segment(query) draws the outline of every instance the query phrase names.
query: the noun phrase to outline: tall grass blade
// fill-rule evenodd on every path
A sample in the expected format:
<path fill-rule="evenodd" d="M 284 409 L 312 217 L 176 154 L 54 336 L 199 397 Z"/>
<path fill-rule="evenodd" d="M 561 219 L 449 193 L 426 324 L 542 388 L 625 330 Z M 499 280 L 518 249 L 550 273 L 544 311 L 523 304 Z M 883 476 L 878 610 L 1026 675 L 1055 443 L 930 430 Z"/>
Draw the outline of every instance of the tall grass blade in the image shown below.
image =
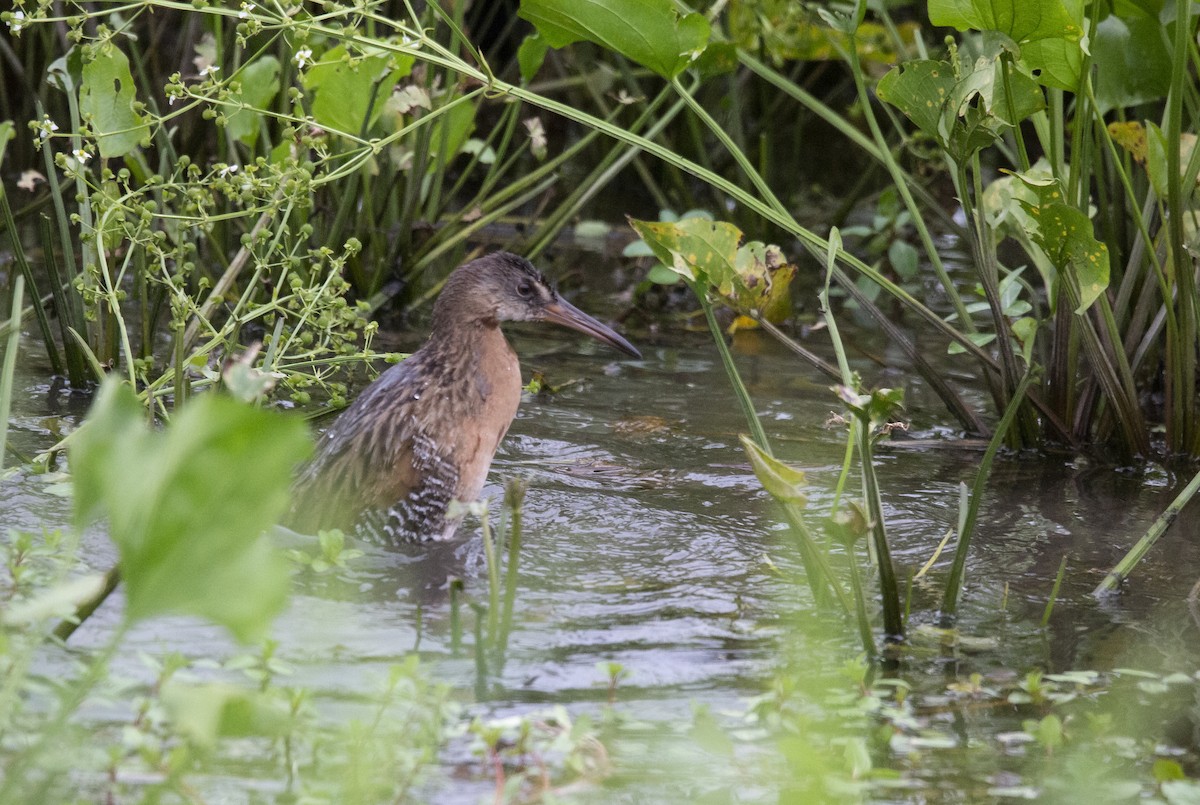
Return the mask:
<path fill-rule="evenodd" d="M 57 375 L 63 375 L 64 365 L 58 348 L 54 340 L 46 311 L 17 229 L 7 194 L 2 183 L 0 183 L 0 213 L 11 243 L 13 256 L 19 267 L 32 299 L 31 305 L 35 313 L 52 370 Z"/>
<path fill-rule="evenodd" d="M 1035 375 L 1032 370 L 1027 371 L 1015 390 L 986 450 L 972 487 L 970 503 L 964 517 L 960 511 L 959 535 L 950 574 L 945 588 L 941 610 L 943 625 L 949 628 L 955 617 L 965 571 L 965 564 L 986 485 L 996 453 L 1004 442 L 1007 432 L 1015 420 Z"/>

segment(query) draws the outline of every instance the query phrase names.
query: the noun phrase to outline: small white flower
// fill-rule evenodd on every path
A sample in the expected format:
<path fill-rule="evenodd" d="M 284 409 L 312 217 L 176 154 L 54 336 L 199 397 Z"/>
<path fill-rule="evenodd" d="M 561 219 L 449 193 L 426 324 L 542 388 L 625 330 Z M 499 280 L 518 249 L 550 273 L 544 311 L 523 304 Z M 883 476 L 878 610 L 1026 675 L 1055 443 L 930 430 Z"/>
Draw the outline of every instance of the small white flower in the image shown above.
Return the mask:
<path fill-rule="evenodd" d="M 14 12 L 8 24 L 12 33 L 17 34 L 24 26 L 23 21 L 26 17 L 25 13 L 19 10 Z"/>
<path fill-rule="evenodd" d="M 47 114 L 39 125 L 39 131 L 40 137 L 44 140 L 48 139 L 52 134 L 54 132 L 59 130 L 59 126 L 50 119 Z"/>
<path fill-rule="evenodd" d="M 81 165 L 85 165 L 90 159 L 92 155 L 88 151 L 78 148 L 73 150 L 72 154 Z"/>
<path fill-rule="evenodd" d="M 231 165 L 227 165 L 218 171 L 218 177 L 225 178 L 237 172 L 239 167 L 236 163 Z"/>
<path fill-rule="evenodd" d="M 247 2 L 243 2 L 241 5 L 241 9 L 238 15 L 239 19 L 247 19 L 250 13 L 256 8 L 256 4 Z"/>
<path fill-rule="evenodd" d="M 295 53 L 294 58 L 298 68 L 302 69 L 307 65 L 313 63 L 312 58 L 312 50 L 306 47 L 300 49 Z"/>
<path fill-rule="evenodd" d="M 203 78 L 214 74 L 220 70 L 220 65 L 207 65 L 199 71 L 199 76 Z"/>

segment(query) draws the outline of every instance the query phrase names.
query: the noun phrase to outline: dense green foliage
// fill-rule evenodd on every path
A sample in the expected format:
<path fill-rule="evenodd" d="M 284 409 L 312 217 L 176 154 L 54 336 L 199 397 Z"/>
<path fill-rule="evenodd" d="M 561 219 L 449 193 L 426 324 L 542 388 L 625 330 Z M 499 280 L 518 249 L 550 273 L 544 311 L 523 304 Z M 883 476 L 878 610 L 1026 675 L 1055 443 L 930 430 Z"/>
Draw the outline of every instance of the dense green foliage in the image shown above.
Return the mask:
<path fill-rule="evenodd" d="M 105 380 L 87 425 L 70 438 L 76 533 L 9 537 L 0 652 L 0 799 L 86 798 L 93 794 L 191 797 L 191 780 L 235 738 L 267 745 L 289 797 L 352 802 L 399 801 L 428 783 L 428 770 L 447 743 L 468 732 L 500 799 L 540 798 L 562 782 L 596 783 L 609 771 L 591 722 L 566 715 L 469 724 L 415 661 L 395 667 L 381 696 L 361 695 L 370 717 L 331 725 L 316 714 L 301 689 L 280 685 L 272 645 L 223 669 L 220 680 L 190 679 L 180 660 L 159 657 L 126 729 L 65 773 L 59 742 L 85 745 L 88 701 L 121 694 L 108 669 L 132 623 L 166 613 L 203 616 L 244 640 L 260 640 L 287 600 L 288 555 L 299 572 L 338 574 L 359 555 L 337 533 L 284 555 L 262 535 L 283 508 L 289 470 L 304 451 L 301 425 L 196 388 L 219 386 L 242 401 L 345 402 L 346 368 L 370 359 L 375 315 L 393 303 L 407 311 L 431 298 L 445 272 L 477 246 L 513 245 L 534 257 L 620 176 L 618 203 L 641 240 L 630 252 L 656 258 L 650 281 L 689 286 L 710 328 L 752 435 L 744 442 L 757 476 L 782 506 L 816 601 L 857 633 L 866 657 L 894 660 L 911 614 L 893 564 L 872 450 L 890 431 L 903 390 L 870 387 L 848 367 L 837 318 L 850 308 L 885 334 L 962 431 L 990 439 L 969 495 L 965 486 L 939 615 L 952 626 L 980 503 L 998 450 L 1059 444 L 1127 464 L 1200 455 L 1197 286 L 1196 16 L 1191 5 L 937 0 L 924 9 L 878 4 L 806 6 L 781 0 L 745 0 L 692 9 L 664 0 L 524 0 L 520 3 L 271 2 L 20 0 L 1 16 L 0 168 L 21 179 L 0 189 L 0 221 L 16 263 L 0 402 L 6 420 L 18 331 L 34 315 L 53 370 L 81 389 Z M 870 749 L 934 729 L 872 665 L 817 653 L 787 670 L 745 716 L 756 730 L 748 761 L 704 711 L 680 731 L 726 764 L 718 788 L 766 787 L 785 801 L 865 797 L 894 780 L 872 765 Z M 718 303 L 782 340 L 810 367 L 834 380 L 849 444 L 824 540 L 810 530 L 802 474 L 776 459 L 717 322 Z M 1092 709 L 1096 678 L 1031 676 L 1005 688 L 953 682 L 945 695 L 1018 708 L 1023 738 L 1052 754 L 1075 741 L 1067 772 L 1084 776 L 1121 757 L 1124 790 L 1184 802 L 1197 791 L 1174 760 L 1149 765 L 1144 730 L 1120 733 Z M 115 584 L 117 576 L 75 575 L 80 535 L 100 515 L 118 552 L 127 605 L 117 630 L 60 687 L 48 690 L 37 664 L 62 648 L 46 635 L 51 622 Z M 479 672 L 504 661 L 520 542 L 517 521 L 502 585 L 499 545 L 485 526 L 487 606 L 476 604 Z M 784 333 L 794 281 L 810 272 L 838 365 L 828 364 Z M 804 210 L 852 171 L 862 176 L 819 222 Z M 970 249 L 966 266 L 944 262 L 937 235 L 950 232 Z M 1034 776 L 1050 791 L 1067 789 L 1067 776 L 1049 764 Z M 976 377 L 992 404 L 982 410 L 963 389 L 962 375 Z M 649 221 L 659 209 L 721 210 Z M 118 779 L 129 768 L 155 777 L 142 787 Z M 620 735 L 621 716 L 610 708 L 603 729 Z M 147 415 L 171 419 L 163 434 L 149 429 Z M 622 670 L 607 668 L 611 704 Z M 1156 679 L 1155 696 L 1187 680 Z M 856 470 L 862 498 L 843 494 Z M 1072 711 L 1089 724 L 1072 735 Z"/>

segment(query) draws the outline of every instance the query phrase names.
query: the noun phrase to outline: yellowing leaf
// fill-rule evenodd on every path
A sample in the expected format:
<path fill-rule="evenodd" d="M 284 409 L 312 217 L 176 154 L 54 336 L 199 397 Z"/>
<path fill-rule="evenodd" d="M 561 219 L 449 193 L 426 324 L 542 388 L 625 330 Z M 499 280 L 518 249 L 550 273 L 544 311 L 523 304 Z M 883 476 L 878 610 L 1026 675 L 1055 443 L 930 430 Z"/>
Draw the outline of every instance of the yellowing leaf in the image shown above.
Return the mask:
<path fill-rule="evenodd" d="M 757 478 L 766 490 L 779 501 L 803 506 L 807 500 L 806 495 L 801 490 L 807 485 L 805 476 L 803 472 L 780 461 L 764 451 L 749 437 L 741 434 L 740 439 L 750 459 Z"/>

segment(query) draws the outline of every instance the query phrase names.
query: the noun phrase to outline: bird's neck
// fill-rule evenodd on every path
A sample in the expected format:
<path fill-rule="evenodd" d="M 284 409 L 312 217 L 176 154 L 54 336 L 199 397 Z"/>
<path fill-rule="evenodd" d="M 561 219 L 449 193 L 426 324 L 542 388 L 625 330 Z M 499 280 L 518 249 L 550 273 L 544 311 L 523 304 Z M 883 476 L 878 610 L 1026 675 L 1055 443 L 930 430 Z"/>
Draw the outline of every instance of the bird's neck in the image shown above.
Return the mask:
<path fill-rule="evenodd" d="M 484 369 L 489 360 L 495 360 L 497 354 L 511 354 L 512 350 L 496 320 L 485 320 L 475 319 L 436 326 L 431 333 L 426 347 L 440 363 L 469 371 Z"/>

